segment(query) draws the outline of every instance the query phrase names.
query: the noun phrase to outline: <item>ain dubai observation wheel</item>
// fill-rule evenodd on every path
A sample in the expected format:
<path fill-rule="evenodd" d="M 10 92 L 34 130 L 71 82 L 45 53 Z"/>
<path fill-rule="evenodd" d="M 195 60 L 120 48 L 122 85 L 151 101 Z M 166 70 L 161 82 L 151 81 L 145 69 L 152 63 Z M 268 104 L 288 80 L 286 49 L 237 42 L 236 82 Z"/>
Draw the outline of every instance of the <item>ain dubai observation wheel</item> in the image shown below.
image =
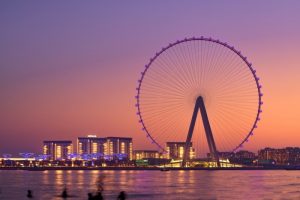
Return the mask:
<path fill-rule="evenodd" d="M 210 154 L 220 167 L 218 152 L 233 152 L 239 149 L 253 133 L 260 118 L 262 99 L 261 86 L 255 70 L 243 55 L 233 47 L 227 44 L 211 38 L 199 37 L 181 39 L 159 50 L 145 67 L 138 82 L 136 100 L 137 114 L 143 130 L 148 138 L 156 145 L 161 152 L 166 152 L 165 142 L 185 142 L 185 148 L 182 165 L 185 166 L 187 159 L 187 148 L 194 147 L 197 158 Z"/>

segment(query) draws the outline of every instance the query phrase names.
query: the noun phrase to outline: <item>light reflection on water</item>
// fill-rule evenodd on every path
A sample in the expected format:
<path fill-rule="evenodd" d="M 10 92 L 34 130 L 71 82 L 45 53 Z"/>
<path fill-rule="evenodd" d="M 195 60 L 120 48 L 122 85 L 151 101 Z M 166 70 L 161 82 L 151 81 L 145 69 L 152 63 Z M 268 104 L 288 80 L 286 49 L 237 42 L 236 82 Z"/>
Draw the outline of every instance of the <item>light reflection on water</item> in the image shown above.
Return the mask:
<path fill-rule="evenodd" d="M 97 170 L 89 171 L 65 171 L 61 170 L 53 171 L 0 171 L 0 199 L 25 199 L 27 189 L 31 189 L 36 199 L 60 199 L 56 196 L 61 193 L 63 188 L 66 186 L 70 194 L 79 197 L 75 199 L 87 199 L 87 193 L 96 191 L 99 178 L 104 182 L 104 195 L 105 199 L 116 199 L 119 192 L 123 190 L 127 192 L 129 199 L 300 199 L 300 171 L 286 171 L 282 170 L 270 171 L 168 171 L 164 172 L 158 171 L 101 171 Z"/>

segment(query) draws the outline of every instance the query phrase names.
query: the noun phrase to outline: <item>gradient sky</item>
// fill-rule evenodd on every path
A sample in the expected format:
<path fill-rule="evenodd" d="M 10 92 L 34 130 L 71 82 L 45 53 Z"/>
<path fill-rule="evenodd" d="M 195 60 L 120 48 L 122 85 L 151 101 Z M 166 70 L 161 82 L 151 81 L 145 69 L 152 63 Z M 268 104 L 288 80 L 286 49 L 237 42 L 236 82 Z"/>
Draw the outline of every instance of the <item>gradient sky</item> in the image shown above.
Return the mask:
<path fill-rule="evenodd" d="M 15 153 L 25 151 L 40 153 L 43 140 L 54 139 L 71 139 L 75 141 L 76 137 L 93 133 L 99 136 L 133 136 L 135 149 L 151 148 L 151 144 L 144 135 L 137 121 L 134 96 L 137 80 L 143 67 L 154 53 L 170 42 L 190 36 L 205 36 L 219 39 L 233 45 L 249 58 L 255 67 L 263 85 L 264 100 L 262 119 L 254 136 L 245 148 L 253 151 L 266 146 L 275 147 L 300 146 L 300 1 L 187 1 L 176 2 L 172 1 L 57 1 L 0 1 L 0 153 Z"/>

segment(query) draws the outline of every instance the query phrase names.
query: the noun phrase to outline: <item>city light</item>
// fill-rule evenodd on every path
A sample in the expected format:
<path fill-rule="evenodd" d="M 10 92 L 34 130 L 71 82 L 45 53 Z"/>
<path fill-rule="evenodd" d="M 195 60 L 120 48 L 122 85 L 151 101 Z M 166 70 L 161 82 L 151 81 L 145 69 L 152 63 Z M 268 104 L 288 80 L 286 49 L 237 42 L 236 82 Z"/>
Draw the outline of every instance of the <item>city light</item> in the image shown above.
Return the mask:
<path fill-rule="evenodd" d="M 43 142 L 42 151 L 43 154 L 34 156 L 34 153 L 19 153 L 20 157 L 15 158 L 10 154 L 3 154 L 3 158 L 1 158 L 0 166 L 39 167 L 56 167 L 60 166 L 69 167 L 99 167 L 120 166 L 143 167 L 171 167 L 176 168 L 181 167 L 184 153 L 185 142 L 166 142 L 166 148 L 167 152 L 165 153 L 153 150 L 133 150 L 132 138 L 122 137 L 107 137 L 101 138 L 88 135 L 90 136 L 77 138 L 77 152 L 73 152 L 73 145 L 71 140 L 56 140 Z M 257 156 L 255 153 L 244 150 L 233 152 L 218 152 L 220 167 L 225 168 L 252 167 L 279 167 L 300 165 L 300 148 L 287 147 L 282 149 L 266 148 L 259 150 Z M 202 168 L 214 168 L 219 167 L 215 161 L 210 160 L 211 155 L 208 153 L 206 158 L 196 158 L 196 153 L 191 142 L 189 149 L 189 158 L 187 162 L 187 167 Z"/>

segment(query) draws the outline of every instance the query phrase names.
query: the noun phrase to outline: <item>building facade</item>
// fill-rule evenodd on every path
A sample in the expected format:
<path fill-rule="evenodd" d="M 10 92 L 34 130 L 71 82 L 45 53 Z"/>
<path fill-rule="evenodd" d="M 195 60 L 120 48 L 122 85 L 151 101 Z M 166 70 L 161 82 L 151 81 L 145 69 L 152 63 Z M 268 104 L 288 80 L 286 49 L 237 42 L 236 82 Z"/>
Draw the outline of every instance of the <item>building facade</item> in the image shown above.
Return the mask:
<path fill-rule="evenodd" d="M 219 159 L 230 159 L 235 157 L 235 153 L 231 152 L 218 152 Z M 207 153 L 207 157 L 209 158 L 213 157 L 211 155 L 211 153 Z"/>
<path fill-rule="evenodd" d="M 276 164 L 282 165 L 289 164 L 300 164 L 300 148 L 296 147 L 289 147 L 280 149 L 270 148 L 265 148 L 261 150 L 259 150 L 258 155 L 258 159 L 261 160 L 274 160 Z"/>
<path fill-rule="evenodd" d="M 235 158 L 238 159 L 242 159 L 240 160 L 247 159 L 255 159 L 256 157 L 255 153 L 249 151 L 243 150 L 239 151 L 235 153 Z"/>
<path fill-rule="evenodd" d="M 44 141 L 43 144 L 43 154 L 49 156 L 49 160 L 64 160 L 68 159 L 69 154 L 73 153 L 73 150 L 72 141 Z"/>
<path fill-rule="evenodd" d="M 109 156 L 122 155 L 126 155 L 126 157 L 130 160 L 134 159 L 133 158 L 133 147 L 132 138 L 122 137 L 107 137 L 104 146 L 104 155 Z"/>
<path fill-rule="evenodd" d="M 166 157 L 168 159 L 183 159 L 185 146 L 186 143 L 184 142 L 167 142 L 166 144 L 166 148 L 167 152 Z M 188 159 L 194 159 L 195 157 L 195 151 L 192 146 L 192 142 L 190 148 L 189 146 Z"/>
<path fill-rule="evenodd" d="M 95 135 L 89 135 L 86 137 L 78 137 L 77 140 L 77 153 L 81 155 L 84 154 L 99 154 L 99 156 L 104 154 L 104 145 L 106 141 L 106 139 L 104 138 L 99 138 Z"/>
<path fill-rule="evenodd" d="M 138 160 L 150 158 L 161 158 L 161 154 L 157 151 L 153 150 L 134 150 L 133 153 L 133 159 Z"/>

